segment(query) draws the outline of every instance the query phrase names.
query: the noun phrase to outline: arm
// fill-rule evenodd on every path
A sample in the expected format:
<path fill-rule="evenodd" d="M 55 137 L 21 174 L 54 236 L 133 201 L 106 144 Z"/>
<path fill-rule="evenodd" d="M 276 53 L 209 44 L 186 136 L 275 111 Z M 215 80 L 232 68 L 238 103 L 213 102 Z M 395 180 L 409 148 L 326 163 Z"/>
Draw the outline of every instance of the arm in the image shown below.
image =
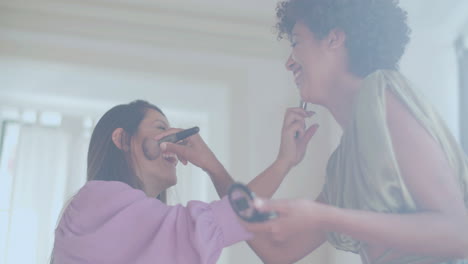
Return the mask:
<path fill-rule="evenodd" d="M 265 197 L 270 198 L 274 194 L 289 171 L 290 169 L 286 163 L 277 159 L 276 161 L 250 182 L 249 181 L 248 187 L 261 197 Z M 233 179 L 220 162 L 218 165 L 212 169 L 207 169 L 206 171 L 210 177 L 216 189 L 219 196 L 222 197 L 226 195 L 230 186 L 234 183 Z"/>
<path fill-rule="evenodd" d="M 293 263 L 301 259 L 322 245 L 326 240 L 326 232 L 320 229 L 305 229 L 305 231 L 297 233 L 294 237 L 286 240 L 272 239 L 269 233 L 257 233 L 252 240 L 247 241 L 248 244 L 264 263 L 271 264 L 276 264 Z M 248 185 L 250 189 L 258 191 L 256 184 L 261 185 L 268 184 L 266 190 L 274 192 L 271 187 L 277 188 L 280 184 L 287 172 L 281 167 L 281 163 L 275 162 L 263 172 L 250 182 Z M 217 189 L 219 195 L 222 196 L 227 193 L 227 190 L 233 182 L 232 178 L 221 164 L 217 172 L 208 172 L 215 186 L 223 186 L 222 189 Z M 261 197 L 270 197 L 273 193 L 268 196 L 266 192 L 260 192 Z M 323 199 L 319 196 L 316 201 L 323 203 Z M 252 231 L 257 231 L 251 227 L 247 227 Z"/>
<path fill-rule="evenodd" d="M 318 126 L 314 125 L 305 130 L 305 118 L 312 116 L 313 112 L 306 112 L 302 109 L 298 108 L 287 109 L 284 120 L 280 150 L 277 158 L 274 163 L 252 180 L 248 185 L 255 193 L 261 197 L 270 198 L 279 187 L 284 178 L 292 167 L 298 164 L 304 157 L 307 145 L 310 140 L 318 128 Z M 319 230 L 312 230 L 300 234 L 286 243 L 278 243 L 272 240 L 270 236 L 261 235 L 252 240 L 248 241 L 249 245 L 264 262 L 269 263 L 290 263 L 300 259 L 317 248 L 325 242 L 325 233 Z M 194 147 L 193 152 L 188 148 L 171 144 L 163 147 L 163 150 L 175 153 L 184 160 L 188 160 L 202 168 L 209 174 L 220 197 L 226 196 L 229 187 L 234 181 L 223 166 L 210 151 L 208 155 L 200 155 L 199 153 L 206 153 L 207 146 L 201 143 L 201 139 L 197 139 L 198 135 L 193 138 Z M 208 157 L 208 161 L 202 161 L 196 160 L 192 153 L 197 153 L 197 158 Z M 299 132 L 299 137 L 295 138 L 296 131 Z M 204 145 L 202 149 L 194 145 Z"/>
<path fill-rule="evenodd" d="M 277 159 L 265 170 L 251 181 L 248 185 L 259 197 L 271 198 L 291 168 L 297 165 L 304 157 L 308 143 L 315 133 L 318 128 L 317 124 L 310 126 L 306 131 L 305 126 L 305 119 L 312 116 L 314 112 L 307 112 L 301 108 L 291 108 L 286 111 L 282 132 L 281 145 Z M 224 167 L 219 161 L 200 136 L 201 135 L 197 134 L 187 139 L 187 145 L 182 145 L 170 143 L 165 143 L 161 144 L 161 149 L 165 152 L 175 153 L 185 165 L 188 161 L 201 168 L 208 173 L 220 197 L 225 196 L 230 186 L 234 181 Z M 161 137 L 175 132 L 176 130 L 172 129 L 158 136 Z M 297 131 L 300 135 L 296 138 L 294 138 Z"/>
<path fill-rule="evenodd" d="M 440 146 L 432 137 L 418 122 L 401 102 L 391 93 L 387 91 L 387 121 L 390 132 L 395 153 L 403 178 L 421 213 L 404 215 L 392 214 L 379 214 L 368 212 L 352 211 L 333 209 L 328 229 L 344 233 L 364 241 L 398 249 L 404 252 L 445 257 L 467 257 L 468 243 L 468 219 L 461 192 L 458 186 L 456 176 Z"/>
<path fill-rule="evenodd" d="M 261 259 L 264 263 L 271 264 L 295 263 L 303 258 L 325 243 L 327 239 L 326 233 L 323 229 L 317 228 L 317 225 L 304 226 L 299 232 L 295 232 L 294 235 L 287 238 L 270 234 L 282 229 L 280 226 L 266 226 L 266 228 L 260 224 L 247 224 L 247 229 L 255 233 L 254 239 L 249 241 L 248 244 Z M 306 224 L 310 224 L 303 221 L 306 215 L 300 215 L 298 218 L 302 220 L 295 226 Z M 319 203 L 323 203 L 322 199 L 322 195 L 319 195 L 315 201 Z M 295 210 L 301 214 L 307 210 Z"/>
<path fill-rule="evenodd" d="M 322 245 L 326 240 L 326 234 L 323 230 L 317 229 L 311 229 L 304 232 L 297 233 L 293 238 L 282 241 L 273 240 L 270 235 L 265 233 L 257 235 L 251 240 L 247 241 L 248 244 L 264 263 L 272 264 L 276 263 L 280 264 L 289 263 L 293 263 L 301 259 Z M 267 184 L 267 191 L 274 192 L 271 187 L 278 188 L 288 170 L 284 168 L 280 162 L 275 162 L 269 167 L 249 183 L 248 186 L 262 197 L 271 197 L 272 193 L 268 196 L 266 192 L 256 187 Z M 216 186 L 225 186 L 221 189 L 217 189 L 219 195 L 222 196 L 227 193 L 227 190 L 233 182 L 232 178 L 221 164 L 216 173 L 207 171 Z M 316 201 L 323 202 L 320 195 Z"/>
<path fill-rule="evenodd" d="M 328 220 L 324 225 L 326 229 L 331 230 L 349 235 L 359 240 L 364 241 L 370 244 L 376 244 L 395 249 L 404 252 L 408 252 L 430 256 L 448 258 L 464 258 L 468 257 L 467 235 L 465 230 L 468 219 L 465 217 L 447 214 L 440 212 L 426 212 L 410 215 L 385 214 L 361 211 L 339 209 L 329 207 Z"/>
<path fill-rule="evenodd" d="M 326 233 L 318 229 L 314 229 L 304 232 L 300 232 L 293 238 L 286 241 L 279 241 L 272 239 L 270 235 L 266 233 L 255 235 L 254 239 L 246 241 L 248 244 L 264 263 L 272 264 L 276 263 L 280 264 L 296 262 L 323 244 L 326 240 Z M 284 168 L 281 162 L 275 162 L 263 172 L 249 183 L 249 188 L 253 189 L 263 197 L 271 196 L 283 179 L 289 169 Z M 218 166 L 205 170 L 210 176 L 220 197 L 225 196 L 230 185 L 234 182 L 232 178 L 222 165 L 219 162 Z M 255 186 L 267 186 L 263 190 Z M 317 202 L 321 200 L 319 195 Z M 255 230 L 249 229 L 250 230 L 255 232 Z"/>
<path fill-rule="evenodd" d="M 208 204 L 198 201 L 190 201 L 186 207 L 180 205 L 168 206 L 138 190 L 120 182 L 98 181 L 90 181 L 78 193 L 64 212 L 55 234 L 55 240 L 54 259 L 56 263 L 76 263 L 77 259 L 83 263 L 155 263 L 191 263 L 216 263 L 223 248 L 252 237 L 240 224 L 225 198 Z M 125 237 L 125 243 L 121 242 Z"/>
<path fill-rule="evenodd" d="M 315 113 L 306 111 L 301 108 L 288 108 L 285 114 L 281 137 L 281 143 L 279 152 L 276 160 L 266 169 L 248 184 L 249 188 L 255 192 L 258 196 L 266 198 L 271 198 L 276 191 L 291 168 L 301 162 L 304 157 L 308 143 L 318 129 L 318 125 L 312 125 L 306 131 L 305 126 L 305 119 L 311 117 Z M 208 169 L 207 171 L 211 178 L 220 196 L 221 197 L 227 194 L 228 187 L 234 182 L 228 173 L 217 160 L 214 166 L 210 166 L 207 168 L 215 168 L 212 170 Z M 294 137 L 298 131 L 298 138 Z"/>

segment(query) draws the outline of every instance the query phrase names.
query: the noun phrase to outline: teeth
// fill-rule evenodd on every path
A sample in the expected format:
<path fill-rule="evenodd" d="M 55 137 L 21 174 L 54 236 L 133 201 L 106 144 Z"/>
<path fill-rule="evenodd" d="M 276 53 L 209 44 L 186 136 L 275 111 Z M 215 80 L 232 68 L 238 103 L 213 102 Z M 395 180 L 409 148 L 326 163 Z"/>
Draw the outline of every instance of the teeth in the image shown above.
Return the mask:
<path fill-rule="evenodd" d="M 163 156 L 163 158 L 170 158 L 171 157 L 176 158 L 176 154 L 172 153 L 164 153 Z"/>

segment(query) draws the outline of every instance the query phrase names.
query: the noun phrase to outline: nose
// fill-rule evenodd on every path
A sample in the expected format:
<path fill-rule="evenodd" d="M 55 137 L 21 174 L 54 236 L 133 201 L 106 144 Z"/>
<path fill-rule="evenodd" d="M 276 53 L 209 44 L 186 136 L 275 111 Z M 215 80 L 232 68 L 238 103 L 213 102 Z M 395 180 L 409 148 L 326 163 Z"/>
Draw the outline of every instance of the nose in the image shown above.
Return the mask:
<path fill-rule="evenodd" d="M 295 64 L 296 63 L 293 57 L 292 53 L 291 53 L 287 60 L 285 64 L 286 69 L 290 71 L 294 70 L 293 69 L 293 67 Z"/>

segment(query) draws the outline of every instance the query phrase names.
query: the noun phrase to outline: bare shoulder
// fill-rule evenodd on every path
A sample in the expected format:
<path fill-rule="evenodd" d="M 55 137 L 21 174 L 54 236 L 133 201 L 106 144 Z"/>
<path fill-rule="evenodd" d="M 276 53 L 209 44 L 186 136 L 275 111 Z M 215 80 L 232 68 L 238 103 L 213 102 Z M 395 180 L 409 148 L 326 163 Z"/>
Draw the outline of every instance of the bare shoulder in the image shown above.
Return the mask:
<path fill-rule="evenodd" d="M 394 151 L 403 179 L 415 201 L 420 208 L 429 210 L 454 211 L 464 210 L 462 195 L 457 183 L 454 171 L 450 166 L 443 150 L 437 141 L 431 134 L 419 121 L 402 101 L 392 92 L 387 90 L 386 93 L 386 117 Z"/>

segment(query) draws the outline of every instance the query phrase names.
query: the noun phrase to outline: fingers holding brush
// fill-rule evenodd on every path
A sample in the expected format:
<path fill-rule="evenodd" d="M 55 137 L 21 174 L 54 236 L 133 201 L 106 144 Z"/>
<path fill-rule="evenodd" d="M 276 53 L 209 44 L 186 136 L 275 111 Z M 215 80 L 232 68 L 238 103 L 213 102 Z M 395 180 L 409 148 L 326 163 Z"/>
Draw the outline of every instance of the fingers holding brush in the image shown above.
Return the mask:
<path fill-rule="evenodd" d="M 179 160 L 185 165 L 189 162 L 196 166 L 201 168 L 205 170 L 209 170 L 212 166 L 217 166 L 219 162 L 215 155 L 203 140 L 201 136 L 197 133 L 192 135 L 191 135 L 181 141 L 179 140 L 177 144 L 172 142 L 162 142 L 160 146 L 163 152 L 167 152 L 176 154 Z"/>

